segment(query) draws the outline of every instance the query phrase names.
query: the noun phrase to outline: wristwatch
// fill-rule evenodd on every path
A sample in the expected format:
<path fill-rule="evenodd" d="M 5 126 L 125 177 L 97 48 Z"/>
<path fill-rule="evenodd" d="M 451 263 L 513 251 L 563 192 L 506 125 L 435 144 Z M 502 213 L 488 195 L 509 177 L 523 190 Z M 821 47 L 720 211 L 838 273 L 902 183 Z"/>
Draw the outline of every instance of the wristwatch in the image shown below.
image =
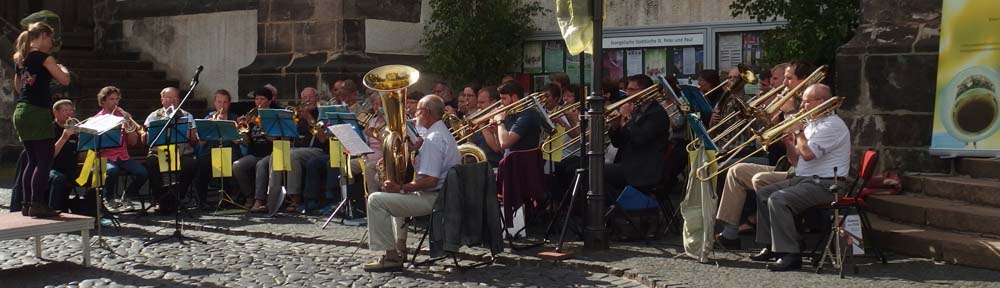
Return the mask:
<path fill-rule="evenodd" d="M 803 130 L 801 129 L 797 129 L 799 130 L 796 130 L 792 132 L 793 136 L 797 136 L 796 137 L 800 135 L 801 133 L 802 135 Z"/>

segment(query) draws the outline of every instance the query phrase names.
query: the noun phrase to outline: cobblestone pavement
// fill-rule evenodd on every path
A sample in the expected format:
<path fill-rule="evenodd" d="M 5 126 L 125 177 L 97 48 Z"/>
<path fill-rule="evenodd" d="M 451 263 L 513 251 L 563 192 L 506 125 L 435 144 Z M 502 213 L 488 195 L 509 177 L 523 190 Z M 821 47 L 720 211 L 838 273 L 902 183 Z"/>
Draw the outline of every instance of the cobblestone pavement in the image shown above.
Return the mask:
<path fill-rule="evenodd" d="M 483 286 L 500 287 L 523 286 L 639 286 L 639 283 L 600 273 L 559 269 L 538 270 L 525 267 L 498 265 L 482 269 L 461 272 L 439 266 L 421 267 L 404 272 L 390 273 L 367 273 L 359 269 L 360 264 L 376 257 L 374 253 L 346 246 L 294 242 L 202 232 L 185 232 L 185 235 L 209 242 L 204 244 L 189 242 L 185 245 L 174 242 L 143 247 L 143 243 L 150 238 L 169 234 L 172 230 L 125 224 L 121 231 L 109 230 L 109 236 L 104 238 L 115 254 L 103 249 L 94 249 L 93 262 L 96 267 L 89 269 L 80 266 L 79 236 L 64 234 L 43 237 L 45 261 L 34 258 L 31 240 L 0 241 L 0 287 L 121 287 L 125 286 L 198 287 L 422 287 L 441 286 L 462 287 Z"/>
<path fill-rule="evenodd" d="M 141 242 L 153 237 L 152 231 L 168 232 L 172 218 L 148 216 L 124 216 L 122 220 L 130 228 L 111 238 L 114 245 L 129 257 L 107 258 L 108 254 L 98 254 L 94 262 L 100 269 L 84 270 L 78 266 L 58 263 L 26 264 L 18 261 L 32 262 L 27 240 L 0 241 L 0 265 L 11 262 L 22 268 L 0 267 L 0 279 L 16 277 L 25 281 L 51 274 L 62 276 L 47 277 L 36 285 L 69 284 L 87 279 L 104 284 L 110 280 L 118 284 L 161 286 L 196 285 L 254 286 L 281 285 L 287 280 L 292 285 L 342 285 L 433 286 L 437 285 L 550 286 L 591 285 L 676 287 L 926 287 L 946 285 L 960 287 L 1000 287 L 1000 272 L 938 263 L 931 260 L 892 255 L 888 265 L 874 264 L 868 259 L 861 260 L 860 273 L 842 280 L 830 271 L 817 275 L 808 271 L 777 273 L 765 271 L 763 263 L 749 262 L 744 255 L 717 253 L 712 263 L 702 264 L 675 255 L 683 254 L 675 238 L 645 244 L 613 242 L 610 250 L 599 252 L 583 252 L 574 259 L 558 262 L 540 260 L 533 255 L 542 249 L 503 252 L 497 261 L 504 264 L 463 273 L 441 271 L 442 265 L 408 272 L 382 275 L 359 272 L 356 267 L 373 255 L 363 248 L 356 253 L 362 257 L 350 258 L 364 232 L 364 228 L 332 224 L 325 231 L 318 228 L 324 219 L 313 216 L 283 216 L 268 218 L 242 214 L 230 215 L 199 215 L 194 219 L 184 219 L 192 225 L 187 228 L 206 232 L 184 232 L 209 241 L 210 245 L 186 245 L 170 244 L 141 249 Z M 6 206 L 9 190 L 0 189 L 0 206 Z M 72 241 L 76 236 L 47 237 L 45 241 Z M 474 255 L 486 254 L 482 249 L 463 248 L 464 253 Z M 569 242 L 567 250 L 578 251 L 579 242 Z M 411 248 L 420 236 L 410 234 Z M 75 251 L 47 254 L 54 257 Z M 311 275 L 302 279 L 292 275 Z"/>

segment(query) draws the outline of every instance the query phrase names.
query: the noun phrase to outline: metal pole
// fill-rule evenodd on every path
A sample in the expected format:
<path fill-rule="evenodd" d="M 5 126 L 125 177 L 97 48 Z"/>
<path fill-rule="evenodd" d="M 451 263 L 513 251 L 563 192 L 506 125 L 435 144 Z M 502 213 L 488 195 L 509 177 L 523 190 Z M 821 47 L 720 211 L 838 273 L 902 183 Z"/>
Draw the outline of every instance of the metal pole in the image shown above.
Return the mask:
<path fill-rule="evenodd" d="M 605 104 L 601 87 L 602 72 L 601 57 L 603 33 L 603 0 L 593 0 L 591 7 L 593 18 L 593 43 L 591 93 L 587 98 L 589 105 L 587 112 L 589 121 L 588 125 L 590 133 L 587 148 L 589 179 L 589 189 L 587 193 L 587 224 L 584 235 L 585 249 L 592 250 L 604 250 L 608 248 L 608 235 L 605 223 L 606 200 L 605 202 L 603 169 L 604 161 L 604 108 Z M 581 55 L 581 64 L 584 59 Z"/>

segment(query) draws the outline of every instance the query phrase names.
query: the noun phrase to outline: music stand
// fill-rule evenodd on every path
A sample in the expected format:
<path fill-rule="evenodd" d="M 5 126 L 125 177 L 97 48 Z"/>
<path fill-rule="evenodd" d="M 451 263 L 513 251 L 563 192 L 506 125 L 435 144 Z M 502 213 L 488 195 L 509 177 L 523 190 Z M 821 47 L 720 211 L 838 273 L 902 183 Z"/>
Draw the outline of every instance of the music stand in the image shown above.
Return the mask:
<path fill-rule="evenodd" d="M 100 151 L 107 149 L 117 148 L 122 146 L 121 122 L 124 122 L 124 118 L 110 114 L 105 114 L 94 118 L 87 123 L 81 124 L 78 130 L 79 134 L 77 151 L 82 151 L 93 150 L 97 155 L 97 170 L 91 173 L 98 173 L 93 178 L 95 189 L 95 220 L 97 240 L 95 240 L 96 248 L 102 248 L 110 252 L 114 255 L 118 255 L 103 239 L 101 220 L 105 217 L 102 214 L 104 208 L 101 201 L 104 190 L 105 181 L 106 163 L 102 163 L 100 155 Z M 112 224 L 116 227 L 120 227 L 120 224 L 109 210 L 109 214 Z M 83 169 L 92 169 L 92 167 L 86 167 Z"/>
<path fill-rule="evenodd" d="M 223 148 L 226 141 L 233 141 L 240 138 L 239 133 L 237 130 L 235 121 L 227 120 L 220 120 L 198 119 L 194 121 L 198 128 L 197 131 L 199 139 L 203 141 L 217 141 L 218 145 L 214 148 Z M 235 202 L 224 190 L 226 176 L 220 174 L 219 181 L 220 179 L 219 200 L 215 213 L 219 213 L 218 212 L 224 202 L 226 202 L 249 211 L 246 207 Z M 227 165 L 222 161 L 219 162 L 223 165 Z"/>
<path fill-rule="evenodd" d="M 178 108 L 166 119 L 156 120 L 150 122 L 148 127 L 149 135 L 156 134 L 157 136 L 147 140 L 147 146 L 154 150 L 157 146 L 184 144 L 190 141 L 188 137 L 188 129 L 193 129 L 187 117 L 177 113 L 182 110 Z M 163 161 L 167 161 L 168 171 L 162 172 L 167 174 L 167 185 L 170 185 L 171 194 L 175 197 L 175 203 L 174 224 L 175 228 L 174 232 L 170 235 L 144 243 L 144 247 L 159 243 L 171 239 L 176 239 L 183 244 L 185 239 L 205 244 L 206 242 L 186 236 L 181 233 L 180 216 L 180 212 L 185 208 L 180 199 L 180 191 L 177 191 L 175 180 L 176 172 L 182 168 L 181 165 L 180 155 L 170 155 L 168 150 L 165 154 L 165 159 L 157 159 Z M 175 148 L 174 154 L 178 154 Z"/>
<path fill-rule="evenodd" d="M 277 137 L 277 140 L 288 140 L 295 139 L 299 134 L 294 120 L 293 119 L 293 111 L 284 109 L 259 109 L 258 114 L 261 120 L 261 127 L 264 134 L 268 136 Z M 287 193 L 285 189 L 284 183 L 287 183 L 287 170 L 281 170 L 281 177 L 283 180 L 283 184 L 280 191 L 273 191 L 276 193 L 268 193 L 267 207 L 269 211 L 269 217 L 274 217 L 283 203 L 285 197 Z M 272 160 L 276 157 L 272 154 Z"/>
<path fill-rule="evenodd" d="M 342 124 L 327 126 L 328 131 L 338 139 L 345 147 L 344 152 L 348 158 L 346 165 L 350 165 L 350 161 L 351 157 L 361 157 L 367 154 L 374 153 L 365 141 L 355 133 L 357 121 L 349 124 Z M 341 219 L 345 220 L 349 217 L 353 217 L 353 207 L 350 207 L 347 190 L 347 171 L 341 171 L 339 179 L 340 181 L 342 200 L 320 228 L 324 230 L 341 209 L 347 208 L 347 215 Z"/>

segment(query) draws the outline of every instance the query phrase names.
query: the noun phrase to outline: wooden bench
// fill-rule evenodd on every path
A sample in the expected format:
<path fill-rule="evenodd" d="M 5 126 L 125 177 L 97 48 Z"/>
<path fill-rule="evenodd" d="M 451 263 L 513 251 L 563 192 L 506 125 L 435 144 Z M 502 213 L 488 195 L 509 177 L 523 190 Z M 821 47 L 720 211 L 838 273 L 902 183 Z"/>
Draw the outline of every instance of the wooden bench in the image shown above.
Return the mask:
<path fill-rule="evenodd" d="M 86 267 L 90 265 L 90 230 L 94 228 L 94 218 L 90 217 L 71 214 L 62 214 L 58 217 L 42 219 L 27 217 L 14 213 L 0 215 L 0 241 L 4 240 L 13 239 L 34 238 L 35 246 L 35 256 L 42 259 L 42 245 L 41 238 L 43 235 L 73 232 L 81 232 L 81 241 L 83 265 Z"/>

